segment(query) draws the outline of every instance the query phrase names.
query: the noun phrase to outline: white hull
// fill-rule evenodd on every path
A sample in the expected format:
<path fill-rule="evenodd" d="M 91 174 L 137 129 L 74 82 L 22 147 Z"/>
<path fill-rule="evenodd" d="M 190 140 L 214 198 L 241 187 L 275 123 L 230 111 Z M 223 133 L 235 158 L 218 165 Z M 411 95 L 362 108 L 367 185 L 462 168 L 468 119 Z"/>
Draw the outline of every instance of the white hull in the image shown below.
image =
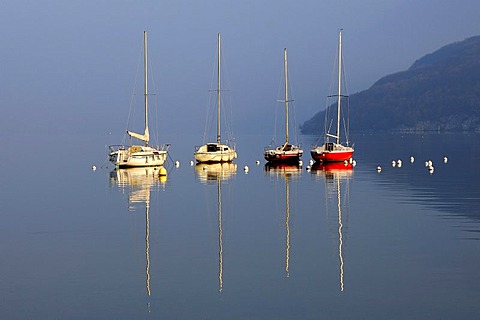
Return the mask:
<path fill-rule="evenodd" d="M 265 160 L 272 162 L 290 162 L 299 161 L 301 156 L 303 155 L 303 150 L 299 147 L 294 145 L 286 144 L 273 149 L 265 149 L 264 156 Z"/>
<path fill-rule="evenodd" d="M 168 146 L 164 149 L 160 150 L 147 146 L 132 146 L 126 149 L 122 148 L 113 151 L 109 154 L 111 162 L 120 168 L 134 167 L 162 166 L 167 159 L 167 152 Z"/>
<path fill-rule="evenodd" d="M 237 154 L 235 150 L 227 145 L 214 143 L 208 143 L 197 148 L 194 154 L 195 160 L 200 163 L 217 162 L 230 162 L 237 158 Z"/>

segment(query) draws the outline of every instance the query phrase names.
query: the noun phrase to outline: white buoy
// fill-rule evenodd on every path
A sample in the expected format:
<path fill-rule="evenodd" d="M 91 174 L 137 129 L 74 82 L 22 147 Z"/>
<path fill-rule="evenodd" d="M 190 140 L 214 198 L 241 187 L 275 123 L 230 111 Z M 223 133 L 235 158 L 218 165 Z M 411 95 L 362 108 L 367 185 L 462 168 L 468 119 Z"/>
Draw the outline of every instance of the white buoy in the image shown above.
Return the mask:
<path fill-rule="evenodd" d="M 194 161 L 192 161 L 194 160 L 190 161 L 190 166 L 193 166 L 194 165 Z"/>
<path fill-rule="evenodd" d="M 298 163 L 300 167 L 301 166 L 303 165 L 303 161 L 301 160 L 300 159 Z"/>
<path fill-rule="evenodd" d="M 444 163 L 447 163 L 448 161 L 448 159 L 445 155 L 444 159 Z"/>
<path fill-rule="evenodd" d="M 397 166 L 400 167 L 402 167 L 402 161 L 399 159 L 397 162 Z"/>
<path fill-rule="evenodd" d="M 356 160 L 353 160 L 352 163 L 353 167 L 355 167 L 357 163 L 356 164 Z"/>
<path fill-rule="evenodd" d="M 349 164 L 350 163 L 346 160 L 345 159 L 344 164 L 345 166 Z"/>
<path fill-rule="evenodd" d="M 246 174 L 247 172 L 248 174 L 249 168 L 248 166 L 244 166 L 244 170 Z"/>
<path fill-rule="evenodd" d="M 311 159 L 310 158 L 309 164 L 311 167 L 314 163 L 315 162 Z"/>
<path fill-rule="evenodd" d="M 428 166 L 431 167 L 433 166 L 433 164 L 431 160 L 428 161 Z"/>
<path fill-rule="evenodd" d="M 311 171 L 311 167 L 309 164 L 306 168 L 306 171 Z"/>
<path fill-rule="evenodd" d="M 428 167 L 429 166 L 429 162 L 427 161 L 425 161 L 425 167 Z"/>
<path fill-rule="evenodd" d="M 180 166 L 180 162 L 179 161 L 175 161 L 175 167 L 179 168 L 178 167 Z"/>
<path fill-rule="evenodd" d="M 410 162 L 413 163 L 414 163 L 415 160 L 413 156 L 410 157 Z"/>
<path fill-rule="evenodd" d="M 392 167 L 395 167 L 396 165 L 396 161 L 393 160 L 392 163 Z"/>
<path fill-rule="evenodd" d="M 260 163 L 260 161 L 258 159 L 256 162 L 256 165 L 259 165 Z"/>
<path fill-rule="evenodd" d="M 434 171 L 434 167 L 430 165 L 429 168 L 429 172 L 432 174 Z"/>
<path fill-rule="evenodd" d="M 377 171 L 379 172 L 383 171 L 382 170 L 381 166 L 377 166 Z"/>
<path fill-rule="evenodd" d="M 94 164 L 92 167 L 93 172 L 94 171 L 96 171 L 96 166 Z"/>

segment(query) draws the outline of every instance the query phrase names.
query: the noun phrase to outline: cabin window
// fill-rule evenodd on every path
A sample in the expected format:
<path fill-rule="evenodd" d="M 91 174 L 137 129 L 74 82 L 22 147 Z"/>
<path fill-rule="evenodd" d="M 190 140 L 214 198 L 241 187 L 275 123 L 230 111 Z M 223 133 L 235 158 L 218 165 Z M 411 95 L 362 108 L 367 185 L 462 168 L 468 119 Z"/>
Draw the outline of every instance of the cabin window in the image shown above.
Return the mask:
<path fill-rule="evenodd" d="M 217 146 L 215 145 L 207 145 L 207 152 L 216 152 L 217 150 Z"/>

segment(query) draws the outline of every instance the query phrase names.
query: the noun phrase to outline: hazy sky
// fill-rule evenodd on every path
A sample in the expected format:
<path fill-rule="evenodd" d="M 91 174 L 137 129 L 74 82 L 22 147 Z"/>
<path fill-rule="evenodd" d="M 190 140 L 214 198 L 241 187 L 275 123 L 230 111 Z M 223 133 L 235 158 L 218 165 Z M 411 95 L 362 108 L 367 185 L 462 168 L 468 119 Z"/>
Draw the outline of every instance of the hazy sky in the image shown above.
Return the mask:
<path fill-rule="evenodd" d="M 84 0 L 29 0 L 0 0 L 0 131 L 3 140 L 8 133 L 45 131 L 61 133 L 91 131 L 101 136 L 110 131 L 120 135 L 125 128 L 134 81 L 142 48 L 142 31 L 149 31 L 150 56 L 155 78 L 155 93 L 162 111 L 162 133 L 179 134 L 182 130 L 202 134 L 215 56 L 216 34 L 222 32 L 225 75 L 229 81 L 233 105 L 234 131 L 241 134 L 250 131 L 268 133 L 273 131 L 273 109 L 282 107 L 276 102 L 283 60 L 283 48 L 288 47 L 290 75 L 299 125 L 325 106 L 335 55 L 338 29 L 343 28 L 345 66 L 350 94 L 366 89 L 382 76 L 406 69 L 417 59 L 447 44 L 480 34 L 480 1 L 476 0 L 342 0 L 170 0 L 166 1 Z"/>

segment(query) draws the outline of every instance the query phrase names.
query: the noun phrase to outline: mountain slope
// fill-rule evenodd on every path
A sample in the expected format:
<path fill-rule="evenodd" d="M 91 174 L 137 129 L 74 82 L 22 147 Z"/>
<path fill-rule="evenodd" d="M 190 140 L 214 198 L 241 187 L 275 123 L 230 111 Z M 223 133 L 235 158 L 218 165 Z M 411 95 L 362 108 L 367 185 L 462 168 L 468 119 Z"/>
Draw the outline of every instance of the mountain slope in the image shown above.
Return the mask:
<path fill-rule="evenodd" d="M 357 131 L 374 130 L 443 131 L 480 131 L 480 35 L 444 47 L 417 60 L 408 70 L 383 77 L 366 90 L 350 96 L 350 128 Z M 302 134 L 317 134 L 322 132 L 325 111 L 321 111 L 301 126 Z"/>

